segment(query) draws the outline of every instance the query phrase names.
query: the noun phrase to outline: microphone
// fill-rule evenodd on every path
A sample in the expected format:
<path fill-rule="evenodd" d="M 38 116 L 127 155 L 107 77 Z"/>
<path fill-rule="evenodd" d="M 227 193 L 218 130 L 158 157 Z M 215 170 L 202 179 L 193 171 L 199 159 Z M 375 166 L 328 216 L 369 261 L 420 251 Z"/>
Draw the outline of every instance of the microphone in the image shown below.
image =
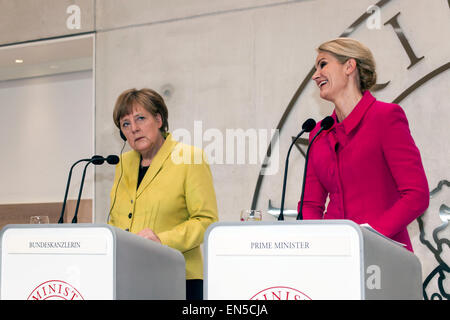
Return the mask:
<path fill-rule="evenodd" d="M 303 208 L 303 203 L 305 186 L 307 167 L 309 156 L 309 152 L 313 143 L 316 138 L 323 130 L 327 130 L 331 128 L 334 123 L 334 119 L 330 116 L 326 116 L 321 122 L 321 127 L 315 135 L 311 141 L 308 147 L 305 159 L 305 165 L 303 179 L 302 190 L 301 195 L 300 206 L 298 214 L 296 219 L 299 220 L 303 220 L 302 210 Z"/>
<path fill-rule="evenodd" d="M 85 166 L 83 172 L 80 188 L 78 197 L 74 216 L 72 220 L 72 223 L 77 223 L 77 216 L 80 202 L 84 183 L 87 168 L 90 163 L 92 163 L 95 165 L 100 165 L 104 163 L 105 161 L 109 164 L 117 164 L 119 161 L 119 157 L 115 155 L 109 155 L 109 156 L 105 158 L 101 156 L 97 155 L 94 155 L 88 162 Z"/>
<path fill-rule="evenodd" d="M 289 158 L 290 153 L 293 146 L 300 136 L 305 132 L 309 132 L 313 130 L 316 125 L 316 121 L 310 118 L 304 122 L 302 126 L 302 130 L 301 131 L 292 142 L 289 148 L 286 159 L 285 164 L 285 169 L 283 181 L 283 185 L 281 203 L 280 213 L 278 217 L 278 220 L 284 220 L 284 206 L 285 196 L 286 184 L 288 168 Z"/>
<path fill-rule="evenodd" d="M 106 162 L 109 164 L 113 165 L 118 164 L 120 160 L 118 156 L 116 155 L 110 155 L 106 158 Z"/>
<path fill-rule="evenodd" d="M 65 209 L 68 195 L 69 188 L 72 174 L 74 168 L 78 163 L 86 161 L 90 161 L 93 159 L 83 159 L 76 161 L 71 167 L 69 173 L 64 197 L 63 204 L 59 220 L 58 219 L 58 224 L 63 223 Z"/>

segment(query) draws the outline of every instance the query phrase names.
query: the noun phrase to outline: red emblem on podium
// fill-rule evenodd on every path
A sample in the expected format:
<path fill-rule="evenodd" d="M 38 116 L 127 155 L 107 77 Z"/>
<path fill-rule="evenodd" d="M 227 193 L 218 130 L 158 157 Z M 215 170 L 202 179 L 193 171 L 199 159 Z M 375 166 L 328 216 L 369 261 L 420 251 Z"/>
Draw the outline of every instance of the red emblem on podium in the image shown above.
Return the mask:
<path fill-rule="evenodd" d="M 312 300 L 311 298 L 302 292 L 296 289 L 284 286 L 276 286 L 272 287 L 262 290 L 249 299 L 251 300 Z"/>
<path fill-rule="evenodd" d="M 28 297 L 27 300 L 84 300 L 81 294 L 71 285 L 66 282 L 59 280 L 50 280 L 41 284 L 34 289 Z"/>

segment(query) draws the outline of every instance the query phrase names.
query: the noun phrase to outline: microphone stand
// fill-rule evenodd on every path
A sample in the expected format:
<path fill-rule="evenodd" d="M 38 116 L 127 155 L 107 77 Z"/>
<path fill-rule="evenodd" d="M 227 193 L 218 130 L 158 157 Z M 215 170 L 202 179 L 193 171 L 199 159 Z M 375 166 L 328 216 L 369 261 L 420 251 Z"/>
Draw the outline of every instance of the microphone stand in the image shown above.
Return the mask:
<path fill-rule="evenodd" d="M 287 176 L 289 160 L 290 153 L 294 144 L 303 133 L 312 131 L 316 125 L 316 122 L 312 119 L 311 118 L 307 120 L 302 124 L 302 129 L 301 131 L 292 142 L 289 148 L 285 163 L 285 169 L 283 181 L 282 195 L 280 213 L 278 217 L 278 221 L 284 220 L 284 209 L 285 195 Z"/>
<path fill-rule="evenodd" d="M 321 123 L 321 127 L 315 135 L 309 144 L 306 155 L 305 156 L 305 165 L 303 179 L 301 196 L 299 210 L 296 220 L 303 220 L 303 213 L 302 215 L 304 196 L 305 185 L 307 170 L 307 166 L 309 158 L 309 152 L 313 143 L 316 138 L 323 130 L 327 130 L 331 128 L 334 123 L 334 119 L 332 117 L 328 116 L 323 119 Z"/>
<path fill-rule="evenodd" d="M 278 221 L 284 220 L 284 213 L 283 215 L 284 209 L 285 196 L 286 186 L 287 177 L 289 161 L 289 156 L 293 146 L 298 139 L 305 131 L 306 130 L 302 130 L 296 137 L 291 144 L 288 151 L 285 163 L 285 169 L 283 181 L 282 193 L 281 204 L 280 213 L 278 217 Z"/>
<path fill-rule="evenodd" d="M 64 218 L 64 214 L 67 200 L 70 183 L 73 170 L 76 165 L 81 162 L 85 161 L 89 161 L 92 159 L 82 159 L 77 161 L 71 166 L 68 177 L 68 180 L 66 186 L 65 194 L 64 197 L 63 204 L 59 220 L 58 221 L 59 224 L 63 223 Z"/>
<path fill-rule="evenodd" d="M 102 157 L 103 156 L 94 155 L 85 166 L 82 177 L 79 193 L 78 197 L 74 216 L 72 220 L 72 223 L 77 223 L 77 218 L 81 197 L 87 168 L 90 163 L 94 163 L 94 165 L 100 165 L 104 163 L 106 159 L 107 164 L 117 164 L 119 161 L 119 157 L 115 155 L 110 155 L 106 158 Z"/>
<path fill-rule="evenodd" d="M 82 193 L 83 189 L 86 172 L 87 168 L 90 163 L 94 163 L 95 165 L 99 165 L 104 163 L 105 158 L 104 158 L 100 156 L 93 156 L 91 160 L 90 158 L 88 162 L 85 166 L 83 172 L 80 188 L 77 201 L 75 212 L 74 216 L 72 220 L 72 223 L 77 223 L 77 216 L 81 198 Z"/>

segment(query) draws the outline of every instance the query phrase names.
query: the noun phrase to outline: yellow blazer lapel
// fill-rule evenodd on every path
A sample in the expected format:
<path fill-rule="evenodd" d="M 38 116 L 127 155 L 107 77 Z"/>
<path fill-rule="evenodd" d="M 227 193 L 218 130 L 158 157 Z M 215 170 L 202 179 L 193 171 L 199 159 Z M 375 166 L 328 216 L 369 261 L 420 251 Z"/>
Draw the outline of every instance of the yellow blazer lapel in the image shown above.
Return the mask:
<path fill-rule="evenodd" d="M 172 139 L 171 133 L 166 136 L 165 141 L 160 149 L 153 159 L 151 164 L 148 169 L 137 191 L 136 198 L 138 198 L 143 191 L 153 180 L 161 169 L 164 163 L 171 155 L 173 149 L 178 142 Z M 137 177 L 137 172 L 138 168 L 136 168 L 136 179 Z M 137 185 L 137 180 L 135 185 Z"/>
<path fill-rule="evenodd" d="M 132 150 L 122 155 L 123 161 L 123 171 L 124 169 L 123 177 L 127 186 L 127 190 L 133 199 L 136 193 L 138 173 L 140 162 L 140 155 L 136 150 Z"/>

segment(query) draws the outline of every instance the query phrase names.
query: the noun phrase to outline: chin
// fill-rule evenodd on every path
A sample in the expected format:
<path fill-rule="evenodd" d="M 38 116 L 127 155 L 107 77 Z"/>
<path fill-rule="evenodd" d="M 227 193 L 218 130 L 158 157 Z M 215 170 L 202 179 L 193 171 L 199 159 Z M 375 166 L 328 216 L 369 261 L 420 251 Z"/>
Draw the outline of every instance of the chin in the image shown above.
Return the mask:
<path fill-rule="evenodd" d="M 330 101 L 329 97 L 328 96 L 325 92 L 320 92 L 320 96 L 322 99 Z"/>
<path fill-rule="evenodd" d="M 146 144 L 136 144 L 138 145 L 134 145 L 133 149 L 138 152 L 141 153 L 147 151 L 149 148 L 150 147 Z"/>
<path fill-rule="evenodd" d="M 320 91 L 320 97 L 325 100 L 332 102 L 335 100 L 333 98 L 331 92 L 324 90 L 322 91 Z"/>

